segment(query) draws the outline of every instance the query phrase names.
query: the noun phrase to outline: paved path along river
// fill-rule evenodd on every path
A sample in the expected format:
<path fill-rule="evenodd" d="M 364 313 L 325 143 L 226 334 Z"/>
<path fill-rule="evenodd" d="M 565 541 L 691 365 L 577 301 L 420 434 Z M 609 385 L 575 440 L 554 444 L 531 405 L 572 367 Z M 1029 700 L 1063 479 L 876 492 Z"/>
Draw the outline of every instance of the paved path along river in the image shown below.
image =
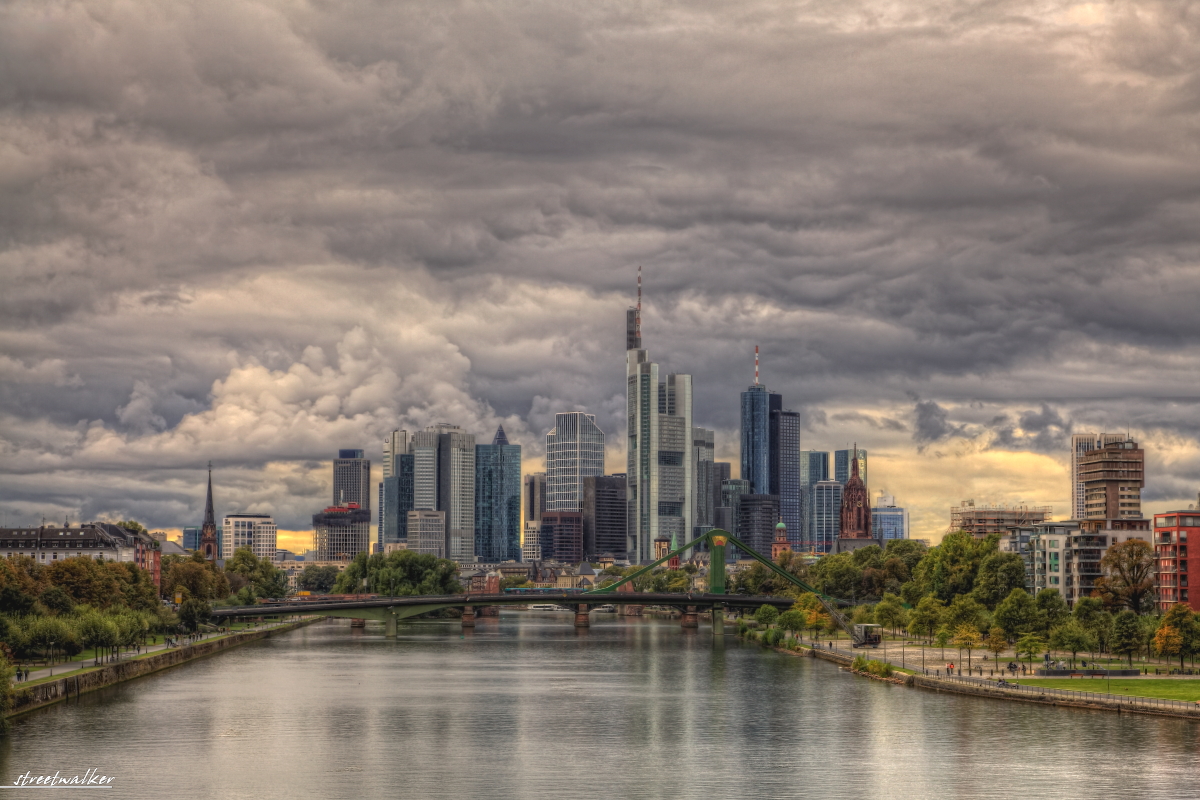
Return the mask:
<path fill-rule="evenodd" d="M 113 796 L 141 798 L 550 798 L 606 796 L 617 798 L 979 798 L 1180 797 L 1194 792 L 1200 725 L 1179 721 L 1033 706 L 913 690 L 851 676 L 830 663 L 778 654 L 729 638 L 717 649 L 706 629 L 684 633 L 676 622 L 641 619 L 597 619 L 590 630 L 575 631 L 567 614 L 507 612 L 464 634 L 455 622 L 419 622 L 402 626 L 399 639 L 387 640 L 378 624 L 354 631 L 347 621 L 323 622 L 21 717 L 0 746 L 0 783 L 27 772 L 73 774 L 94 766 L 115 777 Z"/>

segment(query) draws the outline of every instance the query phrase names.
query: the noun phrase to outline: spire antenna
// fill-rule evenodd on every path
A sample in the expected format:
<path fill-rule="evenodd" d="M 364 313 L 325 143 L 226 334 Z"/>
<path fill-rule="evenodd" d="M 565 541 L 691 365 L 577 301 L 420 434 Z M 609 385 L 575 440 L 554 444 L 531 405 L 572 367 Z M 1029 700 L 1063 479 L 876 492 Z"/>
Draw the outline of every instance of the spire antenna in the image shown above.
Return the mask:
<path fill-rule="evenodd" d="M 755 386 L 759 386 L 759 347 L 757 344 L 755 347 Z"/>
<path fill-rule="evenodd" d="M 642 300 L 642 266 L 638 265 L 637 290 L 637 299 L 635 323 L 635 331 L 640 347 L 641 335 L 641 322 Z"/>

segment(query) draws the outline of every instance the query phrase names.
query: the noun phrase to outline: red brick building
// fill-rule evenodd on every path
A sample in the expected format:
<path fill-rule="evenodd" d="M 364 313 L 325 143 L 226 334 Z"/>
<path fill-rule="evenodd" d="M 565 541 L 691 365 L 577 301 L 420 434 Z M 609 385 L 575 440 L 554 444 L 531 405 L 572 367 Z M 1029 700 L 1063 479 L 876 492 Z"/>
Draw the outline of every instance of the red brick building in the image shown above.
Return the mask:
<path fill-rule="evenodd" d="M 1200 594 L 1189 591 L 1189 566 L 1188 539 L 1200 540 L 1200 510 L 1186 510 L 1162 513 L 1154 515 L 1153 542 L 1157 558 L 1159 602 L 1159 609 L 1164 612 L 1177 603 L 1185 603 L 1194 611 L 1200 611 Z M 1200 571 L 1200 559 L 1198 559 L 1197 571 Z"/>

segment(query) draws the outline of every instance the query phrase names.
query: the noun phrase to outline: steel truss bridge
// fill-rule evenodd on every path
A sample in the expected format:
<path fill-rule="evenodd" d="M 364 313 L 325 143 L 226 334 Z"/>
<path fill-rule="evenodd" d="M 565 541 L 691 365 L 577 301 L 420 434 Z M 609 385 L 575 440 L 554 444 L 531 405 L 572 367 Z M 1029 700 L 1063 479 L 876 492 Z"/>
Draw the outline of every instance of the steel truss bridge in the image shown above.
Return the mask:
<path fill-rule="evenodd" d="M 774 596 L 753 596 L 725 593 L 725 548 L 732 544 L 798 588 L 814 594 L 835 622 L 859 644 L 855 629 L 836 606 L 842 601 L 826 597 L 725 531 L 712 530 L 610 585 L 585 592 L 540 592 L 536 594 L 476 594 L 394 597 L 374 597 L 355 599 L 268 602 L 256 605 L 213 609 L 212 615 L 216 620 L 266 616 L 322 616 L 385 621 L 388 636 L 396 636 L 398 621 L 434 611 L 450 608 L 463 608 L 463 627 L 474 627 L 475 621 L 474 608 L 511 605 L 553 604 L 574 609 L 576 627 L 589 627 L 589 611 L 600 605 L 665 606 L 682 610 L 684 628 L 698 627 L 697 616 L 701 611 L 712 611 L 713 634 L 723 634 L 724 608 L 756 609 L 766 604 L 785 611 L 793 605 L 794 598 Z M 628 591 L 623 588 L 673 558 L 703 543 L 709 546 L 709 591 L 702 593 L 661 593 Z"/>

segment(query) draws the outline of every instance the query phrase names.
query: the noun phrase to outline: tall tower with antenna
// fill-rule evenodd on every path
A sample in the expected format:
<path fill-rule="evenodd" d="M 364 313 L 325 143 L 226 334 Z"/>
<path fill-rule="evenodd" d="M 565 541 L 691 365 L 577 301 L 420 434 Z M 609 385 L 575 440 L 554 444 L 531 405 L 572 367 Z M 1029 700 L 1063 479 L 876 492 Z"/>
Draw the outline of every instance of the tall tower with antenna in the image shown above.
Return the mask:
<path fill-rule="evenodd" d="M 637 281 L 637 302 L 636 306 L 628 308 L 626 324 L 627 332 L 627 351 L 634 350 L 640 350 L 642 346 L 641 329 L 642 273 L 642 267 L 639 265 Z"/>

